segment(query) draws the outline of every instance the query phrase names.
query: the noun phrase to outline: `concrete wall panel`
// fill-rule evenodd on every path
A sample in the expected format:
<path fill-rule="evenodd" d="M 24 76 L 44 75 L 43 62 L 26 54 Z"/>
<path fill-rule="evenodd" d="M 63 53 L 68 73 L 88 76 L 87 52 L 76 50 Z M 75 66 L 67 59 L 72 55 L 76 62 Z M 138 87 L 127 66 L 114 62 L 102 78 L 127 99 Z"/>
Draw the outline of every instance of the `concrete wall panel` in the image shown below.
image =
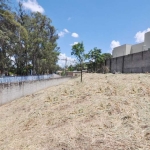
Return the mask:
<path fill-rule="evenodd" d="M 106 61 L 106 65 L 109 69 L 110 71 L 111 67 L 110 69 L 111 65 L 110 67 L 111 63 L 111 59 L 107 59 Z"/>
<path fill-rule="evenodd" d="M 117 70 L 117 63 L 116 65 L 117 61 L 116 63 L 116 58 L 112 58 L 111 61 L 111 72 L 113 72 Z"/>
<path fill-rule="evenodd" d="M 140 66 L 140 68 L 143 67 L 143 56 L 142 52 L 138 53 L 133 54 L 132 64 L 132 68 L 139 68 Z M 139 69 L 135 69 L 137 70 Z"/>
<path fill-rule="evenodd" d="M 132 69 L 130 68 L 124 68 L 124 73 L 132 73 Z"/>
<path fill-rule="evenodd" d="M 114 48 L 112 52 L 113 58 L 114 58 L 127 55 L 130 54 L 131 49 L 131 45 L 124 44 L 126 45 L 119 46 Z"/>
<path fill-rule="evenodd" d="M 126 73 L 141 73 L 150 72 L 150 51 L 145 51 L 137 53 L 136 53 L 124 56 L 124 60 L 123 57 L 112 58 L 111 61 L 112 62 L 111 65 L 111 72 L 113 73 L 114 71 Z"/>
<path fill-rule="evenodd" d="M 148 67 L 143 67 L 143 73 L 148 73 L 146 72 L 150 73 L 150 66 Z"/>
<path fill-rule="evenodd" d="M 138 53 L 143 51 L 143 52 L 148 50 L 149 48 L 150 50 L 150 32 L 146 32 L 148 33 L 145 33 L 144 42 L 133 45 L 126 44 L 124 45 L 119 46 L 114 48 L 112 52 L 113 58 L 114 58 L 127 55 L 129 54 L 133 54 Z"/>
<path fill-rule="evenodd" d="M 132 68 L 132 73 L 142 73 L 143 72 L 142 67 L 134 67 L 136 68 Z"/>
<path fill-rule="evenodd" d="M 146 32 L 148 33 L 145 33 L 145 38 L 144 42 L 145 48 L 147 51 L 150 47 L 150 32 Z"/>
<path fill-rule="evenodd" d="M 131 53 L 129 54 L 139 53 L 137 52 L 142 52 L 144 49 L 143 50 L 144 46 L 143 48 L 144 43 L 145 42 L 137 44 L 136 45 L 132 45 L 131 49 Z"/>
<path fill-rule="evenodd" d="M 133 55 L 126 55 L 128 56 L 124 56 L 124 70 L 127 69 L 132 68 L 132 61 Z M 127 71 L 126 70 L 126 72 L 127 72 Z"/>
<path fill-rule="evenodd" d="M 42 80 L 29 82 L 24 82 L 8 84 L 0 84 L 0 105 L 2 105 L 9 102 L 24 96 L 32 94 L 40 90 L 47 88 L 51 86 L 58 85 L 69 80 L 71 78 L 67 77 L 65 78 L 58 78 L 46 80 Z"/>
<path fill-rule="evenodd" d="M 149 60 L 150 58 L 150 51 L 144 51 L 143 54 L 143 59 L 145 60 Z"/>
<path fill-rule="evenodd" d="M 117 67 L 115 68 L 117 68 L 116 71 L 118 72 L 122 72 L 123 70 L 122 71 L 123 65 L 123 57 L 120 57 L 116 58 Z"/>

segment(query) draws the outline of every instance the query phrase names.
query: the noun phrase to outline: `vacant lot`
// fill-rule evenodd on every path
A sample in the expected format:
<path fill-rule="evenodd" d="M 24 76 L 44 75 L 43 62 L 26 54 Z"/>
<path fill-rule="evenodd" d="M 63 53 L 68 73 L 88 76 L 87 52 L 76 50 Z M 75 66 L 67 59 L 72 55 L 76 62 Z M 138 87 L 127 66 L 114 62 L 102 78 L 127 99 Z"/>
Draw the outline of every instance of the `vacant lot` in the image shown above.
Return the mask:
<path fill-rule="evenodd" d="M 104 75 L 100 74 L 85 74 L 83 78 L 83 83 L 80 83 L 80 78 L 73 79 L 61 85 L 49 88 L 29 96 L 22 98 L 0 107 L 0 150 L 150 150 L 150 74 L 108 74 Z"/>

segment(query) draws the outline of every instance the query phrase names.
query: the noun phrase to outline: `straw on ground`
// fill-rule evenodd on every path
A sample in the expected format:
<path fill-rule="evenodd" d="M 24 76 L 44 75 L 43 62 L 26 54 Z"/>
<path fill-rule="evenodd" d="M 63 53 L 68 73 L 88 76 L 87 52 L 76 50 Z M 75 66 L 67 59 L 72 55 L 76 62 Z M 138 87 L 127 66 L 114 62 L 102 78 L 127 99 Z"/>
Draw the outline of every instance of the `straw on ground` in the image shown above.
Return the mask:
<path fill-rule="evenodd" d="M 73 79 L 59 86 L 51 87 L 47 89 L 14 101 L 0 107 L 0 149 L 3 150 L 77 150 L 150 150 L 150 74 L 144 74 L 85 74 L 83 78 L 83 83 L 80 83 L 80 78 Z"/>

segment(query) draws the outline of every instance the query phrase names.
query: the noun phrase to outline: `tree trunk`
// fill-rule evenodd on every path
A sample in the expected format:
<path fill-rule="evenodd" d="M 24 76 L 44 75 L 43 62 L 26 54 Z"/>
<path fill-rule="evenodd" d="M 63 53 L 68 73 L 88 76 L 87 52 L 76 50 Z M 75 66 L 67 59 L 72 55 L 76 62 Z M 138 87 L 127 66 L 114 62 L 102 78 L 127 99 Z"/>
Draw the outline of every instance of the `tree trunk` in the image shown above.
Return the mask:
<path fill-rule="evenodd" d="M 80 64 L 81 68 L 81 83 L 82 81 L 82 64 Z"/>
<path fill-rule="evenodd" d="M 81 70 L 81 83 L 82 81 L 82 68 Z"/>

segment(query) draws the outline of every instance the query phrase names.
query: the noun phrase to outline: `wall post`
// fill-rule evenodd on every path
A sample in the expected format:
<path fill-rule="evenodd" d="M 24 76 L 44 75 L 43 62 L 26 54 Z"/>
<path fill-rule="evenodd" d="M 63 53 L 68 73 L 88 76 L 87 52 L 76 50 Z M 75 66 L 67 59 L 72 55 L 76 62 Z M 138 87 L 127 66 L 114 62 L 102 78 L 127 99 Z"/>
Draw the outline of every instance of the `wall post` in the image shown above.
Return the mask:
<path fill-rule="evenodd" d="M 124 73 L 124 57 L 126 56 L 123 56 L 122 65 L 122 73 Z"/>

